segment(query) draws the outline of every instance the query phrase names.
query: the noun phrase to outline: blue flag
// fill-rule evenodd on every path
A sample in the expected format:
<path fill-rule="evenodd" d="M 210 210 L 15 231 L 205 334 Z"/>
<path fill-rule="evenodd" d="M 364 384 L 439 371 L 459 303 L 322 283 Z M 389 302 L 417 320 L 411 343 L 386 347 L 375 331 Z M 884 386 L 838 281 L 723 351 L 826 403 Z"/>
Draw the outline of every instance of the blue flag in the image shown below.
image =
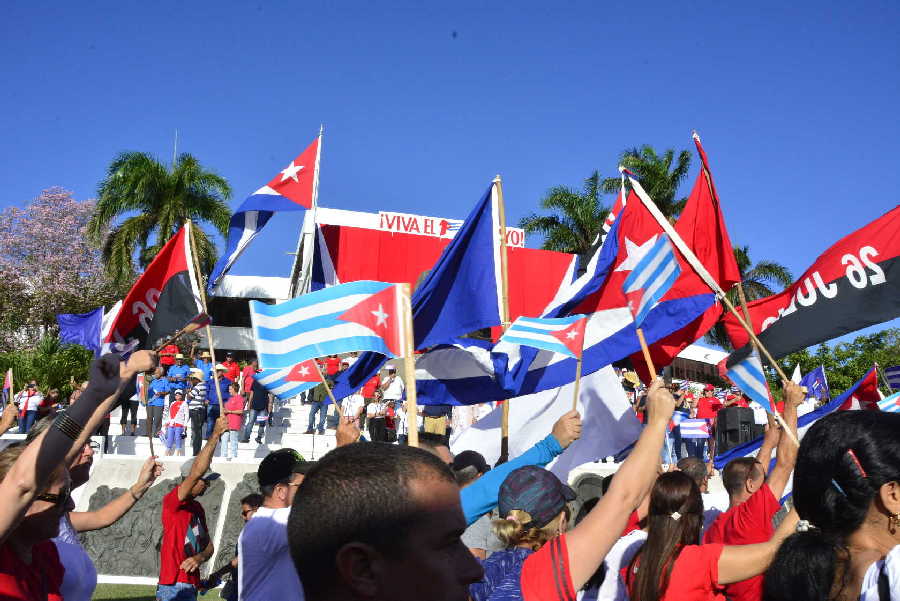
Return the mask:
<path fill-rule="evenodd" d="M 90 312 L 81 314 L 57 314 L 56 319 L 60 329 L 60 338 L 63 343 L 78 344 L 92 351 L 95 357 L 99 357 L 101 350 L 101 334 L 104 311 L 102 306 Z"/>
<path fill-rule="evenodd" d="M 500 324 L 500 258 L 499 223 L 495 209 L 498 199 L 496 185 L 492 183 L 484 195 L 471 212 L 426 278 L 416 289 L 411 298 L 416 350 L 447 342 L 457 336 Z M 337 378 L 333 392 L 338 400 L 353 393 L 377 372 L 386 360 L 384 356 L 366 352 L 345 372 Z"/>
<path fill-rule="evenodd" d="M 827 403 L 830 399 L 830 392 L 823 365 L 816 368 L 804 375 L 799 384 L 807 388 L 807 398 L 814 397 L 822 404 Z"/>

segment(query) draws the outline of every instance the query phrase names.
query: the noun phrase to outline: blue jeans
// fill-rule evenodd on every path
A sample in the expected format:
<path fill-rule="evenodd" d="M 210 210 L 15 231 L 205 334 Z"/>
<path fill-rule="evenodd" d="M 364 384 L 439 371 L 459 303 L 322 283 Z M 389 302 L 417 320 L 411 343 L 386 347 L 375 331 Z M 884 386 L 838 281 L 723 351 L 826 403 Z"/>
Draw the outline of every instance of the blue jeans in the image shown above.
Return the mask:
<path fill-rule="evenodd" d="M 252 408 L 249 412 L 249 417 L 247 423 L 244 428 L 241 438 L 248 441 L 251 437 L 253 425 L 257 423 L 256 420 L 259 415 L 265 413 L 265 411 L 259 411 Z M 258 422 L 257 438 L 264 441 L 264 437 L 266 425 L 266 421 Z"/>
<path fill-rule="evenodd" d="M 206 432 L 205 430 L 204 438 L 207 439 L 211 436 L 215 421 L 217 420 L 220 414 L 220 408 L 218 404 L 210 404 L 207 409 Z"/>
<path fill-rule="evenodd" d="M 319 423 L 317 428 L 318 434 L 324 434 L 325 428 L 325 424 L 328 406 L 322 401 L 313 402 L 310 409 L 308 426 L 307 430 L 310 431 L 314 429 L 315 419 L 316 412 L 318 412 L 320 416 Z"/>
<path fill-rule="evenodd" d="M 193 585 L 186 583 L 176 582 L 175 584 L 169 585 L 157 585 L 156 601 L 197 601 L 197 591 Z"/>
<path fill-rule="evenodd" d="M 704 452 L 707 441 L 707 439 L 684 439 L 684 441 L 688 456 L 695 457 L 704 461 Z"/>
<path fill-rule="evenodd" d="M 26 411 L 19 428 L 19 433 L 23 434 L 27 434 L 34 424 L 37 418 L 38 411 L 34 410 Z"/>

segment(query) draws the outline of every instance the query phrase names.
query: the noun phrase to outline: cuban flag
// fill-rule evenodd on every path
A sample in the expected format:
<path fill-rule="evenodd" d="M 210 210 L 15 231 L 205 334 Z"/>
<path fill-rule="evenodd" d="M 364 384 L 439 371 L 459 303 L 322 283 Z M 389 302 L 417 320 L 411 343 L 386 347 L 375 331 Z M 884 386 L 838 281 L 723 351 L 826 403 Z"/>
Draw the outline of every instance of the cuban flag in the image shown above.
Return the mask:
<path fill-rule="evenodd" d="M 312 262 L 310 287 L 310 291 L 315 291 L 337 285 L 341 283 L 337 275 L 333 260 L 325 239 L 321 226 L 315 227 L 315 239 Z"/>
<path fill-rule="evenodd" d="M 823 366 L 819 366 L 808 373 L 800 379 L 799 384 L 807 388 L 807 398 L 814 397 L 820 402 L 827 403 L 830 399 L 830 392 L 825 371 Z"/>
<path fill-rule="evenodd" d="M 669 431 L 673 431 L 672 430 L 690 417 L 688 412 L 680 409 L 674 410 L 668 427 Z"/>
<path fill-rule="evenodd" d="M 681 436 L 684 439 L 706 439 L 710 437 L 709 423 L 704 419 L 697 419 L 685 419 L 680 422 Z"/>
<path fill-rule="evenodd" d="M 252 326 L 259 364 L 262 369 L 280 369 L 291 368 L 304 361 L 328 355 L 359 351 L 371 351 L 390 357 L 402 355 L 403 329 L 401 297 L 396 284 L 364 280 L 332 287 L 303 295 L 282 303 L 269 305 L 259 301 L 249 301 Z"/>
<path fill-rule="evenodd" d="M 877 403 L 881 398 L 877 391 L 876 368 L 874 367 L 848 389 L 827 404 L 799 417 L 798 422 L 798 439 L 801 439 L 810 426 L 823 416 L 835 411 L 853 409 L 859 409 L 861 405 L 872 405 L 872 408 L 877 408 Z M 727 463 L 736 458 L 755 455 L 761 446 L 763 437 L 762 436 L 733 448 L 726 453 L 715 456 L 714 463 L 716 469 L 722 469 Z"/>
<path fill-rule="evenodd" d="M 890 389 L 895 390 L 900 390 L 900 365 L 889 367 L 884 369 L 884 374 L 888 382 Z"/>
<path fill-rule="evenodd" d="M 313 381 L 296 381 L 292 380 L 291 375 L 297 366 L 289 368 L 281 369 L 267 369 L 256 373 L 252 376 L 271 393 L 283 400 L 289 399 L 315 386 L 318 381 L 318 377 Z"/>
<path fill-rule="evenodd" d="M 675 253 L 668 236 L 662 233 L 655 243 L 625 280 L 624 289 L 628 301 L 628 305 L 634 318 L 635 326 L 639 327 L 652 309 L 672 286 L 681 273 Z"/>
<path fill-rule="evenodd" d="M 207 294 L 212 295 L 221 278 L 232 266 L 251 241 L 255 238 L 276 211 L 299 211 L 311 208 L 317 193 L 321 136 L 319 136 L 297 158 L 292 161 L 264 186 L 248 197 L 231 217 L 225 251 L 214 267 L 208 282 Z"/>
<path fill-rule="evenodd" d="M 11 401 L 13 393 L 13 372 L 12 368 L 9 368 L 6 373 L 4 378 L 2 390 L 2 395 L 0 395 L 0 401 L 4 406 Z M 1 412 L 3 407 L 0 407 Z"/>
<path fill-rule="evenodd" d="M 880 410 L 886 412 L 900 412 L 900 392 L 897 392 L 876 403 L 879 409 Z"/>
<path fill-rule="evenodd" d="M 762 366 L 758 350 L 754 347 L 752 353 L 745 359 L 729 368 L 726 373 L 727 377 L 740 388 L 743 393 L 753 402 L 757 403 L 769 413 L 774 415 L 777 411 L 769 392 L 768 384 Z"/>
<path fill-rule="evenodd" d="M 520 317 L 510 326 L 500 339 L 500 343 L 527 346 L 577 358 L 582 356 L 586 317 L 582 315 L 574 315 L 570 317 L 551 319 Z"/>

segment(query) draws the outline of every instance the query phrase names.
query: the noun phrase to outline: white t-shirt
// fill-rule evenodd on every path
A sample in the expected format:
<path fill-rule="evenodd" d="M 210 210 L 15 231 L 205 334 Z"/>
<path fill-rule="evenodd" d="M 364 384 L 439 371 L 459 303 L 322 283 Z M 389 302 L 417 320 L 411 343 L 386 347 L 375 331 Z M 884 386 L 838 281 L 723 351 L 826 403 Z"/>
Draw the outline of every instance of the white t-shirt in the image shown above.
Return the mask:
<path fill-rule="evenodd" d="M 341 411 L 344 417 L 349 417 L 356 416 L 365 403 L 364 398 L 357 392 L 342 400 L 341 405 Z"/>
<path fill-rule="evenodd" d="M 24 409 L 26 411 L 37 411 L 43 399 L 43 395 L 40 392 L 36 391 L 29 397 L 27 391 L 23 391 L 17 395 L 16 400 L 19 404 L 19 407 Z"/>
<path fill-rule="evenodd" d="M 383 418 L 386 410 L 386 403 L 383 401 L 373 401 L 367 405 L 366 413 L 369 418 L 373 418 L 377 416 L 378 413 L 381 413 Z"/>
<path fill-rule="evenodd" d="M 97 574 L 96 569 L 90 557 L 81 544 L 67 514 L 60 518 L 59 534 L 53 541 L 57 548 L 60 560 L 64 568 L 64 574 L 60 592 L 66 601 L 91 601 L 97 582 Z"/>
<path fill-rule="evenodd" d="M 287 535 L 287 524 L 290 508 L 274 508 L 260 507 L 244 527 L 238 541 L 239 576 L 238 587 L 240 601 L 269 601 L 276 599 L 283 601 L 304 601 L 303 590 L 290 554 Z"/>
<path fill-rule="evenodd" d="M 402 398 L 404 388 L 402 380 L 400 377 L 395 375 L 392 381 L 383 391 L 383 398 L 387 400 L 398 400 Z"/>
<path fill-rule="evenodd" d="M 607 568 L 605 578 L 600 586 L 596 597 L 597 601 L 628 601 L 629 597 L 625 586 L 620 575 L 620 569 L 627 566 L 637 552 L 641 548 L 648 536 L 645 531 L 637 529 L 620 538 L 609 551 L 604 561 Z"/>
<path fill-rule="evenodd" d="M 900 544 L 894 546 L 884 559 L 874 562 L 866 571 L 861 588 L 860 601 L 879 601 L 878 580 L 882 569 L 886 573 L 890 595 L 890 601 L 900 601 Z"/>

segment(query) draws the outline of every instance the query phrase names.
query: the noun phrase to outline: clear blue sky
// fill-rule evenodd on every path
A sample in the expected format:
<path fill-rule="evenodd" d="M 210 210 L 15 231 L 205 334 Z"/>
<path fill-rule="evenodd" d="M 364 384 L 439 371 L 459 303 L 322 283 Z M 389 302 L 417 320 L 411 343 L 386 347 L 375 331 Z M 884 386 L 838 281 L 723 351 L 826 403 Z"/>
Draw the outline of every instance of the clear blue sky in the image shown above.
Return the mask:
<path fill-rule="evenodd" d="M 626 147 L 648 143 L 658 148 L 691 148 L 690 130 L 699 130 L 709 155 L 734 243 L 750 245 L 753 257 L 779 260 L 799 275 L 826 246 L 897 205 L 900 180 L 896 145 L 900 135 L 900 6 L 897 2 L 843 3 L 535 3 L 192 2 L 106 3 L 17 2 L 5 5 L 0 31 L 0 206 L 23 203 L 54 184 L 73 190 L 77 198 L 92 198 L 108 163 L 119 150 L 140 150 L 170 161 L 174 129 L 179 129 L 179 146 L 228 179 L 234 188 L 233 207 L 280 170 L 312 140 L 322 122 L 326 126 L 319 201 L 323 206 L 371 211 L 389 210 L 462 218 L 497 172 L 503 175 L 510 223 L 535 209 L 542 192 L 556 184 L 578 185 L 594 169 L 613 176 L 618 154 Z M 300 216 L 278 214 L 233 270 L 233 274 L 288 275 Z"/>

